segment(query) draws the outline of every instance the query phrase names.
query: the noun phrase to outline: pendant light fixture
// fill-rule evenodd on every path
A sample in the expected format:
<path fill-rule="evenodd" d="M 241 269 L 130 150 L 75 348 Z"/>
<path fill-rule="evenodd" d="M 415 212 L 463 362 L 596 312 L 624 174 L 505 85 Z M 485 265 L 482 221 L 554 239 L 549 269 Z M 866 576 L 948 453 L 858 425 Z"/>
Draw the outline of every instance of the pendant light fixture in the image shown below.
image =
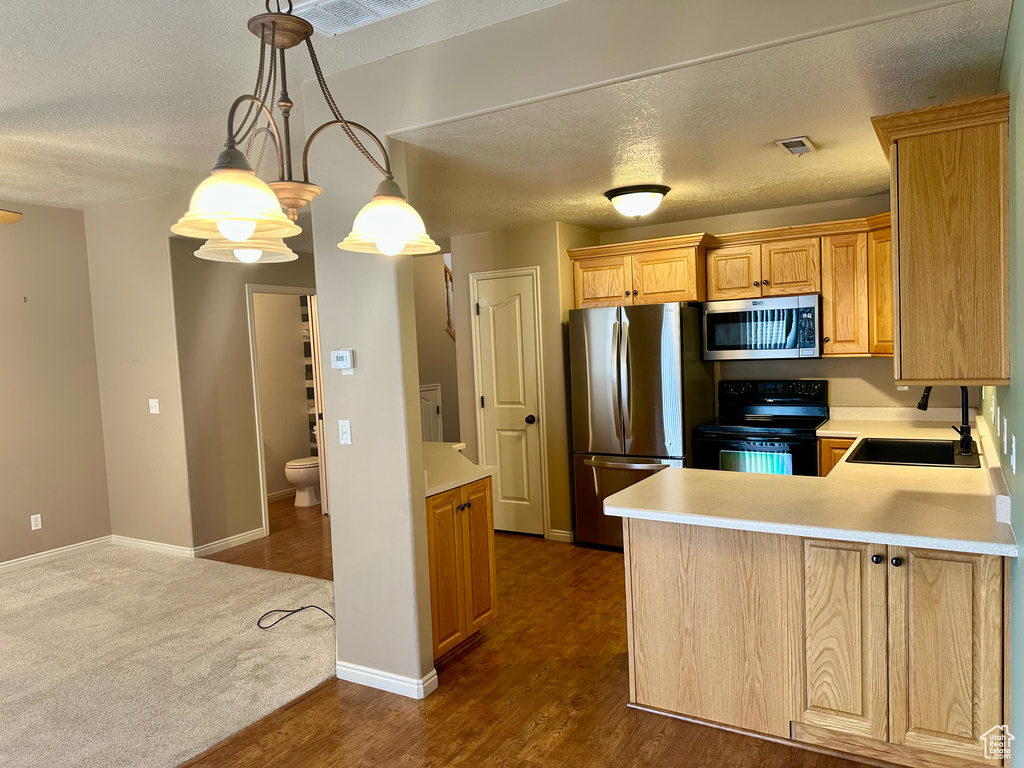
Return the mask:
<path fill-rule="evenodd" d="M 670 191 L 669 187 L 661 185 L 633 185 L 613 189 L 606 192 L 605 195 L 620 214 L 636 218 L 650 214 L 659 207 L 665 195 Z"/>
<path fill-rule="evenodd" d="M 1 209 L 0 210 L 0 225 L 11 224 L 18 223 L 22 218 L 22 213 Z"/>
<path fill-rule="evenodd" d="M 309 181 L 308 155 L 311 144 L 325 129 L 339 125 L 364 158 L 384 176 L 370 202 L 358 213 L 351 233 L 337 247 L 347 250 L 388 255 L 433 253 L 440 249 L 426 233 L 421 217 L 407 202 L 392 173 L 388 153 L 379 138 L 366 127 L 344 118 L 327 86 L 311 38 L 314 29 L 309 22 L 293 14 L 291 0 L 283 10 L 280 0 L 266 1 L 266 12 L 249 20 L 248 29 L 261 40 L 259 65 L 254 92 L 237 97 L 228 113 L 226 146 L 215 162 L 211 174 L 194 192 L 188 212 L 170 229 L 176 234 L 210 240 L 194 253 L 197 257 L 220 261 L 258 261 L 265 263 L 288 261 L 298 257 L 280 240 L 302 232 L 294 222 L 299 211 L 324 190 Z M 288 95 L 286 51 L 304 42 L 323 97 L 334 118 L 311 131 L 302 151 L 302 181 L 293 178 L 290 120 L 293 104 Z M 278 179 L 267 184 L 258 178 L 248 158 L 259 145 L 260 160 L 269 141 L 277 157 Z M 367 148 L 356 132 L 368 137 L 380 155 L 380 160 Z M 274 113 L 275 105 L 282 122 L 280 127 Z M 239 110 L 246 107 L 239 121 Z"/>

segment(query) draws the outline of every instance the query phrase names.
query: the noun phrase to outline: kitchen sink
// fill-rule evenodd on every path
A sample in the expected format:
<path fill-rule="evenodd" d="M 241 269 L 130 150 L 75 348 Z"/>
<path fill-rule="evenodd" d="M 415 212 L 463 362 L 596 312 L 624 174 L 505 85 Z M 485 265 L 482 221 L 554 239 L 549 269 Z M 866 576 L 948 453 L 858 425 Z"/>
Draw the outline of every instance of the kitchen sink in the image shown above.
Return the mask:
<path fill-rule="evenodd" d="M 953 440 L 891 439 L 893 438 L 865 438 L 859 442 L 854 452 L 846 461 L 856 463 L 925 466 L 966 467 L 981 467 L 976 443 L 972 445 L 972 455 L 963 457 L 959 453 L 959 441 Z"/>

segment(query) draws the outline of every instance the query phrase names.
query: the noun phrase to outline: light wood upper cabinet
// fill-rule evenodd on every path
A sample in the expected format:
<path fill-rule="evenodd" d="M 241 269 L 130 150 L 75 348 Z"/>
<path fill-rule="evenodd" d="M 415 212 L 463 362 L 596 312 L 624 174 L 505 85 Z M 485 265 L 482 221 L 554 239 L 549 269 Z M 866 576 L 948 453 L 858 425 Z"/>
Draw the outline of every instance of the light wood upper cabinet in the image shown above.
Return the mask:
<path fill-rule="evenodd" d="M 867 355 L 869 351 L 868 253 L 866 232 L 822 237 L 821 274 L 823 318 L 823 354 Z"/>
<path fill-rule="evenodd" d="M 823 477 L 828 475 L 832 468 L 841 461 L 842 458 L 855 441 L 851 439 L 839 438 L 820 438 L 818 442 L 819 444 L 819 476 Z"/>
<path fill-rule="evenodd" d="M 706 297 L 705 234 L 700 234 L 574 249 L 567 252 L 572 262 L 575 308 L 662 303 L 681 301 L 704 301 Z"/>
<path fill-rule="evenodd" d="M 765 243 L 761 245 L 761 296 L 778 296 L 814 293 L 822 291 L 821 276 L 821 243 L 818 237 Z"/>
<path fill-rule="evenodd" d="M 868 235 L 868 259 L 869 335 L 869 352 L 873 355 L 893 355 L 893 282 L 891 236 L 891 227 L 871 231 Z"/>
<path fill-rule="evenodd" d="M 632 263 L 632 296 L 634 304 L 664 303 L 678 301 L 705 301 L 705 283 L 703 279 L 704 266 L 698 262 L 698 248 L 688 247 L 641 253 L 630 256 Z"/>
<path fill-rule="evenodd" d="M 632 266 L 629 256 L 609 256 L 607 257 L 573 261 L 573 276 L 575 304 L 576 308 L 611 306 L 617 306 L 630 303 L 632 292 Z"/>
<path fill-rule="evenodd" d="M 1002 686 L 1003 642 L 1003 584 L 1002 561 L 1000 557 L 889 547 L 889 557 L 901 560 L 900 568 L 889 565 L 889 627 L 891 742 L 976 763 L 1000 765 L 1000 760 L 985 760 L 981 735 L 1004 722 Z"/>
<path fill-rule="evenodd" d="M 761 259 L 760 244 L 753 244 L 707 249 L 707 300 L 724 300 L 756 298 L 761 296 Z"/>
<path fill-rule="evenodd" d="M 426 498 L 433 648 L 435 660 L 453 649 L 495 618 L 497 600 L 491 478 L 487 478 Z"/>
<path fill-rule="evenodd" d="M 874 126 L 891 165 L 891 193 L 896 219 L 893 223 L 893 257 L 896 276 L 894 302 L 894 368 L 897 381 L 919 384 L 1009 384 L 1007 170 L 1009 94 L 1001 94 L 874 118 Z"/>
<path fill-rule="evenodd" d="M 803 621 L 805 640 L 805 701 L 801 721 L 808 724 L 882 741 L 886 740 L 888 733 L 888 680 L 886 650 L 887 624 L 885 546 L 858 543 L 806 540 L 804 544 L 804 600 Z M 872 563 L 871 556 L 879 557 L 881 564 Z"/>

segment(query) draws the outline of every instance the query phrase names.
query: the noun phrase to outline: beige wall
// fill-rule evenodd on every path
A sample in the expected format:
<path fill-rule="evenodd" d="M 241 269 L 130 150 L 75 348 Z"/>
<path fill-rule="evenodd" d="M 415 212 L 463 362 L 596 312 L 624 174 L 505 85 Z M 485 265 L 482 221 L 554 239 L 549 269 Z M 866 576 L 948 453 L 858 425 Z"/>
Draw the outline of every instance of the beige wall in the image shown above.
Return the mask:
<path fill-rule="evenodd" d="M 452 237 L 452 254 L 457 328 L 469 330 L 472 319 L 469 297 L 469 273 L 538 265 L 540 269 L 540 300 L 546 448 L 550 508 L 549 515 L 551 530 L 560 532 L 571 531 L 569 416 L 566 374 L 568 311 L 571 307 L 571 272 L 564 248 L 596 243 L 596 235 L 580 228 L 557 223 L 546 223 L 510 230 Z M 457 333 L 460 409 L 463 441 L 467 443 L 466 454 L 475 460 L 480 460 L 476 428 L 478 411 L 473 378 L 473 354 L 471 333 Z"/>
<path fill-rule="evenodd" d="M 22 211 L 25 218 L 14 226 L 0 226 L 0 436 L 0 488 L 4 489 L 0 508 L 0 562 L 109 535 L 110 521 L 83 213 L 77 211 L 0 201 L 0 208 Z M 41 514 L 42 530 L 30 531 L 31 514 Z"/>
<path fill-rule="evenodd" d="M 193 546 L 169 254 L 169 228 L 187 208 L 191 193 L 183 191 L 85 211 L 85 223 L 106 462 L 112 532 L 117 535 L 185 547 Z M 161 414 L 148 413 L 148 398 L 159 398 Z"/>
<path fill-rule="evenodd" d="M 637 226 L 600 233 L 600 244 L 616 243 L 702 232 L 722 234 L 864 217 L 890 211 L 889 193 L 877 195 L 755 211 L 751 211 L 684 221 L 668 222 L 645 226 Z"/>
<path fill-rule="evenodd" d="M 257 348 L 259 395 L 267 493 L 272 494 L 287 490 L 292 487 L 285 477 L 284 468 L 287 461 L 310 456 L 309 402 L 307 398 L 300 299 L 298 295 L 255 293 L 253 297 L 253 316 Z"/>
<path fill-rule="evenodd" d="M 446 330 L 447 312 L 443 253 L 432 254 L 412 259 L 414 276 L 415 308 L 419 370 L 419 381 L 421 385 L 440 384 L 442 400 L 443 440 L 450 442 L 460 442 L 459 386 L 456 359 L 456 343 Z"/>
<path fill-rule="evenodd" d="M 312 256 L 304 253 L 296 262 L 246 265 L 201 260 L 192 256 L 200 242 L 171 237 L 171 261 L 189 488 L 191 500 L 191 525 L 196 547 L 262 527 L 262 504 L 253 379 L 245 284 L 314 287 Z M 299 323 L 297 297 L 295 324 Z M 297 375 L 302 376 L 301 359 Z"/>

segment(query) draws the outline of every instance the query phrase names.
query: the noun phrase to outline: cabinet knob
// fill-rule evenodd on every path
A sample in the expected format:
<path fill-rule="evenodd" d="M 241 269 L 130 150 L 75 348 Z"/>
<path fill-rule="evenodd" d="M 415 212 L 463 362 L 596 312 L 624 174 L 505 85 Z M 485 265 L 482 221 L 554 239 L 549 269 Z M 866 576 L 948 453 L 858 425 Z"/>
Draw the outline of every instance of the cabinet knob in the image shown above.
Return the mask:
<path fill-rule="evenodd" d="M 465 504 L 461 504 L 457 507 L 457 511 L 461 511 L 465 509 L 466 505 Z"/>
<path fill-rule="evenodd" d="M 770 285 L 769 280 L 765 279 L 761 281 L 764 286 L 768 286 Z"/>
<path fill-rule="evenodd" d="M 825 336 L 823 340 L 825 343 L 829 343 L 830 341 L 830 337 Z"/>
<path fill-rule="evenodd" d="M 760 281 L 754 281 L 753 285 L 754 287 L 758 287 L 760 285 Z"/>
<path fill-rule="evenodd" d="M 638 291 L 639 290 L 635 289 L 632 291 L 632 295 L 634 296 L 638 296 Z"/>
<path fill-rule="evenodd" d="M 465 508 L 468 509 L 472 507 L 472 503 L 470 502 L 468 502 L 465 504 Z"/>
<path fill-rule="evenodd" d="M 871 558 L 872 563 L 876 564 L 881 564 L 884 560 L 883 556 L 879 554 L 874 554 Z"/>
<path fill-rule="evenodd" d="M 899 557 L 893 557 L 891 561 L 892 566 L 895 567 L 899 567 L 903 564 L 903 560 Z"/>
<path fill-rule="evenodd" d="M 629 291 L 625 291 L 624 296 L 628 297 L 629 295 L 630 297 L 630 293 Z"/>

